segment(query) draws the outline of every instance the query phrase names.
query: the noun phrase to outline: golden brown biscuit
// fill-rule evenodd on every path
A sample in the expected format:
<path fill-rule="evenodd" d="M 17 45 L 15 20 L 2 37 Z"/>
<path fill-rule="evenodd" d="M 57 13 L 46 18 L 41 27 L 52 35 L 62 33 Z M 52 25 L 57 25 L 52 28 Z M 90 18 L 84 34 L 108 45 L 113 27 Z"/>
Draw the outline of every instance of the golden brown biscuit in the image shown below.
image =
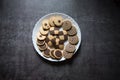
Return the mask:
<path fill-rule="evenodd" d="M 54 23 L 56 26 L 60 27 L 61 26 L 63 22 L 63 18 L 60 16 L 55 16 Z"/>
<path fill-rule="evenodd" d="M 40 45 L 38 46 L 39 50 L 43 51 L 47 49 L 47 47 L 46 42 L 44 45 Z"/>
<path fill-rule="evenodd" d="M 54 59 L 55 59 L 55 57 L 53 53 L 54 53 L 54 49 L 52 49 L 50 55 L 51 58 Z"/>
<path fill-rule="evenodd" d="M 45 36 L 48 35 L 49 30 L 48 32 L 48 30 L 43 30 L 42 26 L 41 28 L 40 26 L 40 33 Z"/>
<path fill-rule="evenodd" d="M 59 49 L 63 50 L 64 48 L 64 44 L 59 44 Z"/>
<path fill-rule="evenodd" d="M 38 46 L 41 45 L 39 46 L 44 45 L 45 41 L 43 40 L 38 40 L 38 38 L 36 42 Z"/>
<path fill-rule="evenodd" d="M 48 30 L 50 28 L 49 21 L 46 19 L 45 18 L 42 22 L 42 25 L 43 29 Z"/>
<path fill-rule="evenodd" d="M 53 16 L 51 16 L 49 20 L 49 23 L 51 27 L 54 27 L 55 26 L 54 21 L 55 17 Z"/>
<path fill-rule="evenodd" d="M 37 38 L 39 40 L 45 40 L 46 36 L 41 35 L 38 31 Z"/>

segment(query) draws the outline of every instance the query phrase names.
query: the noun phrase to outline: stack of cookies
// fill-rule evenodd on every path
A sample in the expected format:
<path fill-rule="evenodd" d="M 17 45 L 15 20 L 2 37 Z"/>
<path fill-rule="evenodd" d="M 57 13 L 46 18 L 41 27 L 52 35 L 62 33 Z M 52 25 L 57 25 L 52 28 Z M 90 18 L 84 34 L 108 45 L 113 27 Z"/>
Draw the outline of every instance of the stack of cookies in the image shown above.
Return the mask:
<path fill-rule="evenodd" d="M 52 16 L 48 19 L 44 19 L 41 24 L 40 29 L 37 35 L 37 40 L 36 42 L 40 51 L 41 51 L 46 58 L 50 58 L 58 60 L 62 58 L 63 56 L 66 59 L 70 59 L 73 55 L 76 48 L 76 46 L 79 41 L 77 34 L 77 31 L 74 25 L 72 25 L 71 21 L 63 19 L 61 16 Z"/>

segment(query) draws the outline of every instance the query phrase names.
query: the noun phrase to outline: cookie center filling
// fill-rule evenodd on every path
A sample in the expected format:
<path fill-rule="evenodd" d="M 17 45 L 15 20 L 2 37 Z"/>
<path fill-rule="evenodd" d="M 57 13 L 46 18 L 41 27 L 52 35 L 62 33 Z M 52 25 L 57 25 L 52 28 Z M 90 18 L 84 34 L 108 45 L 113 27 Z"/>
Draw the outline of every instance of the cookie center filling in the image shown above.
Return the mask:
<path fill-rule="evenodd" d="M 47 55 L 49 55 L 50 50 L 48 49 L 43 52 Z"/>
<path fill-rule="evenodd" d="M 62 55 L 61 51 L 57 51 L 55 52 L 57 57 L 61 57 Z"/>
<path fill-rule="evenodd" d="M 60 19 L 59 21 L 58 19 L 58 23 L 61 23 Z"/>
<path fill-rule="evenodd" d="M 43 24 L 46 26 L 47 26 L 47 23 Z"/>

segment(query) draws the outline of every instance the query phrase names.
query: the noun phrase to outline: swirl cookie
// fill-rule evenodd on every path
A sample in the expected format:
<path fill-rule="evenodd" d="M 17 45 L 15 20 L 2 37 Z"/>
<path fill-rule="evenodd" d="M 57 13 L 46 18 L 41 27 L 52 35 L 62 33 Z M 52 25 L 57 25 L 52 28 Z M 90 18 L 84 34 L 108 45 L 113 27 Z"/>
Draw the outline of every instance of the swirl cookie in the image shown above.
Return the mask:
<path fill-rule="evenodd" d="M 77 35 L 73 36 L 69 36 L 68 40 L 70 44 L 76 45 L 77 44 L 79 40 Z"/>
<path fill-rule="evenodd" d="M 71 45 L 69 42 L 65 47 L 65 51 L 70 52 L 71 52 L 71 53 L 75 51 L 76 47 L 75 49 L 75 45 Z"/>
<path fill-rule="evenodd" d="M 73 53 L 68 52 L 64 50 L 63 53 L 63 57 L 67 59 L 70 59 L 73 55 Z"/>
<path fill-rule="evenodd" d="M 70 21 L 69 20 L 65 20 L 67 21 L 64 21 L 62 26 L 63 30 L 67 30 L 66 31 L 71 29 L 72 25 Z"/>
<path fill-rule="evenodd" d="M 72 36 L 77 34 L 77 33 L 76 29 L 73 25 L 72 28 L 69 30 L 67 32 L 69 36 Z"/>

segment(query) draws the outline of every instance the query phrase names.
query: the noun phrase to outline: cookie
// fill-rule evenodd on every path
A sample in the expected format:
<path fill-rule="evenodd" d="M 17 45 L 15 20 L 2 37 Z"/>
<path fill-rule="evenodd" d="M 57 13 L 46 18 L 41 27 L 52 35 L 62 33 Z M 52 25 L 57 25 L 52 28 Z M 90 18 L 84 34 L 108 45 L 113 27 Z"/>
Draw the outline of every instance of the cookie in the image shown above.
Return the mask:
<path fill-rule="evenodd" d="M 45 40 L 46 36 L 41 35 L 38 31 L 37 38 L 39 40 Z"/>
<path fill-rule="evenodd" d="M 70 53 L 64 50 L 63 53 L 63 57 L 67 59 L 70 59 L 73 55 L 73 53 Z"/>
<path fill-rule="evenodd" d="M 50 28 L 49 21 L 50 20 L 45 19 L 42 21 L 42 25 L 43 29 L 48 30 Z"/>
<path fill-rule="evenodd" d="M 49 31 L 48 30 L 44 30 L 41 26 L 40 28 L 40 33 L 45 36 L 48 35 Z"/>
<path fill-rule="evenodd" d="M 51 27 L 50 30 L 50 34 L 53 35 L 58 35 L 59 31 L 59 28 L 53 27 Z"/>
<path fill-rule="evenodd" d="M 55 59 L 55 57 L 53 53 L 54 53 L 54 48 L 52 51 L 51 49 L 50 56 L 52 59 Z"/>
<path fill-rule="evenodd" d="M 64 48 L 64 44 L 59 44 L 59 49 L 63 50 Z"/>
<path fill-rule="evenodd" d="M 59 39 L 65 41 L 68 39 L 67 33 L 64 29 L 63 31 L 59 31 Z"/>
<path fill-rule="evenodd" d="M 77 33 L 76 29 L 73 25 L 72 28 L 68 31 L 67 32 L 69 36 L 72 36 L 77 34 Z"/>
<path fill-rule="evenodd" d="M 43 53 L 43 57 L 44 56 L 48 58 L 50 57 L 50 51 L 51 53 L 50 49 L 47 48 Z"/>
<path fill-rule="evenodd" d="M 54 21 L 55 17 L 53 16 L 52 17 L 51 16 L 49 20 L 49 24 L 52 28 L 53 27 L 55 26 Z"/>
<path fill-rule="evenodd" d="M 36 41 L 37 45 L 41 45 L 39 46 L 44 45 L 45 41 L 43 40 L 41 40 L 37 39 L 37 43 Z"/>
<path fill-rule="evenodd" d="M 79 40 L 77 35 L 73 36 L 69 36 L 68 39 L 69 43 L 75 45 L 77 44 Z"/>
<path fill-rule="evenodd" d="M 46 50 L 47 48 L 46 42 L 44 45 L 39 45 L 38 48 L 42 51 Z"/>
<path fill-rule="evenodd" d="M 67 21 L 64 21 L 62 26 L 63 30 L 67 30 L 66 31 L 71 29 L 72 25 L 70 21 L 69 20 L 65 20 Z"/>
<path fill-rule="evenodd" d="M 74 52 L 76 48 L 74 47 L 76 46 L 69 43 L 65 46 L 65 51 L 70 52 Z"/>
<path fill-rule="evenodd" d="M 47 36 L 49 37 L 46 37 L 45 41 L 48 45 L 49 47 L 53 47 L 52 39 L 54 39 L 54 36 L 50 35 Z"/>
<path fill-rule="evenodd" d="M 60 27 L 61 26 L 63 22 L 63 18 L 60 16 L 55 16 L 54 20 L 54 24 L 58 27 Z"/>
<path fill-rule="evenodd" d="M 56 59 L 61 59 L 63 55 L 61 51 L 58 49 L 56 49 L 53 54 L 54 54 L 54 55 Z"/>

